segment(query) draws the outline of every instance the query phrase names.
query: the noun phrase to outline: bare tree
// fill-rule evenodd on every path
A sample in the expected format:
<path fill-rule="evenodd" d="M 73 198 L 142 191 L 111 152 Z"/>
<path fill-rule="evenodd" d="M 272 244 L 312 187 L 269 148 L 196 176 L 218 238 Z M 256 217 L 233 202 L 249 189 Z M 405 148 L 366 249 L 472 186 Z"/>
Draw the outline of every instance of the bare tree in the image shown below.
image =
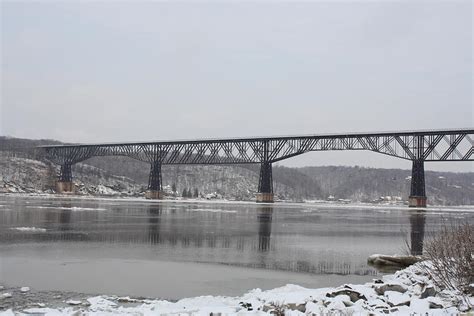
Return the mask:
<path fill-rule="evenodd" d="M 474 235 L 473 226 L 469 223 L 459 223 L 451 222 L 451 223 L 443 225 L 441 231 L 423 243 L 425 251 L 424 255 L 427 260 L 423 265 L 424 269 L 433 279 L 435 283 L 439 288 L 457 291 L 464 294 L 470 294 L 471 289 L 470 284 L 474 283 Z"/>

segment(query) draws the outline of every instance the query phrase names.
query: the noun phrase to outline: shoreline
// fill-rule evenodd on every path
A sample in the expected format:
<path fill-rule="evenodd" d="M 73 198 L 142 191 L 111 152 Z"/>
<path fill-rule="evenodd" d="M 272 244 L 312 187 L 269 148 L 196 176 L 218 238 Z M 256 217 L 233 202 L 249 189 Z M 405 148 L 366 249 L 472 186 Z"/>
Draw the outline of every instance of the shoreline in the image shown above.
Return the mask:
<path fill-rule="evenodd" d="M 176 301 L 138 297 L 124 297 L 104 295 L 94 296 L 78 293 L 53 291 L 47 292 L 27 290 L 24 294 L 17 288 L 0 290 L 1 316 L 20 314 L 37 313 L 48 315 L 69 315 L 75 313 L 79 315 L 110 315 L 117 314 L 128 315 L 184 313 L 188 315 L 207 315 L 214 313 L 231 315 L 243 312 L 253 314 L 268 315 L 284 311 L 293 315 L 318 314 L 333 315 L 388 315 L 406 315 L 410 313 L 418 313 L 432 315 L 454 315 L 463 312 L 473 311 L 474 298 L 450 291 L 437 289 L 433 282 L 421 267 L 421 262 L 407 268 L 363 284 L 344 284 L 338 287 L 310 289 L 291 284 L 270 290 L 254 289 L 240 296 L 201 296 L 181 299 Z M 12 297 L 5 297 L 5 293 L 9 293 Z"/>
<path fill-rule="evenodd" d="M 425 211 L 444 211 L 448 210 L 461 211 L 470 211 L 474 212 L 474 205 L 429 205 L 425 208 L 411 207 L 402 203 L 377 203 L 359 202 L 355 201 L 350 203 L 345 203 L 336 201 L 314 200 L 309 200 L 300 202 L 292 201 L 276 201 L 273 203 L 257 203 L 252 200 L 203 199 L 185 198 L 186 199 L 178 198 L 172 199 L 152 200 L 139 196 L 118 196 L 96 195 L 82 195 L 62 194 L 40 193 L 7 193 L 1 192 L 0 196 L 4 196 L 13 197 L 17 196 L 22 197 L 41 198 L 62 199 L 66 198 L 73 199 L 81 199 L 107 201 L 138 202 L 148 204 L 173 203 L 190 203 L 221 204 L 255 205 L 272 206 L 278 207 L 278 205 L 293 206 L 297 207 L 301 206 L 344 209 L 349 208 L 359 208 L 363 209 L 370 208 L 377 209 L 382 208 L 385 210 L 402 210 Z"/>

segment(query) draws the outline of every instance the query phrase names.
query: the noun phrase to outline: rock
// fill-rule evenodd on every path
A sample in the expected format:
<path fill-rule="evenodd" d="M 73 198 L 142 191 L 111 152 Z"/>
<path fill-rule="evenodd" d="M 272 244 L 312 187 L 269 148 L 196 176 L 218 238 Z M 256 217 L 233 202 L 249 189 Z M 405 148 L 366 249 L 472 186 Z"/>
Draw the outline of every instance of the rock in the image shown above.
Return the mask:
<path fill-rule="evenodd" d="M 333 301 L 326 307 L 330 310 L 344 310 L 346 307 L 342 301 Z"/>
<path fill-rule="evenodd" d="M 349 300 L 350 301 L 343 301 L 343 302 L 346 307 L 350 307 L 354 305 L 354 303 L 353 302 Z"/>
<path fill-rule="evenodd" d="M 322 303 L 320 302 L 317 303 L 309 301 L 311 302 L 307 302 L 305 306 L 306 313 L 310 315 L 318 315 L 322 314 L 322 310 L 324 305 L 320 304 Z"/>
<path fill-rule="evenodd" d="M 362 294 L 356 291 L 348 289 L 343 289 L 331 293 L 327 293 L 326 296 L 327 297 L 335 297 L 339 295 L 346 295 L 350 297 L 351 302 L 355 302 L 360 299 L 367 300 L 367 298 Z"/>
<path fill-rule="evenodd" d="M 30 291 L 30 288 L 28 287 L 21 287 L 20 290 L 22 293 L 25 293 Z"/>
<path fill-rule="evenodd" d="M 436 296 L 437 292 L 434 288 L 433 286 L 427 286 L 421 294 L 420 297 L 421 298 L 423 299 L 428 297 L 432 297 Z"/>
<path fill-rule="evenodd" d="M 467 294 L 473 296 L 474 296 L 474 282 L 473 284 L 469 284 L 469 286 L 467 286 L 466 291 Z"/>
<path fill-rule="evenodd" d="M 80 305 L 82 302 L 78 300 L 70 300 L 66 301 L 67 304 L 75 306 L 76 305 Z"/>
<path fill-rule="evenodd" d="M 464 302 L 459 305 L 458 306 L 459 311 L 464 312 L 466 312 L 470 310 L 470 307 L 466 304 Z"/>
<path fill-rule="evenodd" d="M 407 267 L 413 264 L 422 260 L 421 257 L 415 256 L 392 255 L 373 254 L 367 259 L 368 263 L 373 265 L 388 266 Z"/>
<path fill-rule="evenodd" d="M 274 307 L 269 305 L 265 305 L 262 307 L 262 311 L 267 313 L 268 312 L 274 309 Z"/>
<path fill-rule="evenodd" d="M 128 297 L 120 297 L 116 300 L 118 300 L 118 302 L 127 303 L 135 303 L 139 301 L 136 299 L 131 298 L 127 296 Z"/>
<path fill-rule="evenodd" d="M 37 303 L 35 304 L 39 307 L 44 307 L 47 305 L 43 303 Z"/>
<path fill-rule="evenodd" d="M 377 298 L 369 301 L 370 306 L 377 308 L 387 308 L 389 307 L 387 303 L 386 305 L 386 302 L 378 298 Z"/>
<path fill-rule="evenodd" d="M 440 309 L 444 308 L 443 305 L 433 302 L 429 302 L 429 308 L 432 309 Z"/>
<path fill-rule="evenodd" d="M 377 286 L 374 288 L 375 292 L 379 295 L 385 295 L 383 294 L 387 291 L 394 291 L 402 293 L 405 293 L 407 290 L 408 289 L 404 286 L 400 284 L 383 284 L 385 285 Z"/>
<path fill-rule="evenodd" d="M 253 309 L 252 304 L 250 303 L 245 303 L 241 302 L 239 303 L 244 309 L 245 307 L 248 311 L 252 311 Z"/>
<path fill-rule="evenodd" d="M 299 311 L 305 313 L 306 309 L 306 304 L 302 304 L 290 303 L 285 306 L 290 310 L 297 311 Z"/>
<path fill-rule="evenodd" d="M 418 284 L 417 284 L 411 289 L 411 293 L 415 296 L 421 296 L 423 289 L 422 285 Z"/>
<path fill-rule="evenodd" d="M 396 306 L 409 305 L 411 299 L 409 295 L 404 293 L 403 294 L 399 292 L 395 291 L 386 291 L 384 295 L 387 299 L 388 304 L 393 307 Z"/>
<path fill-rule="evenodd" d="M 11 298 L 12 296 L 12 294 L 10 293 L 4 293 L 0 295 L 0 299 L 2 299 Z"/>

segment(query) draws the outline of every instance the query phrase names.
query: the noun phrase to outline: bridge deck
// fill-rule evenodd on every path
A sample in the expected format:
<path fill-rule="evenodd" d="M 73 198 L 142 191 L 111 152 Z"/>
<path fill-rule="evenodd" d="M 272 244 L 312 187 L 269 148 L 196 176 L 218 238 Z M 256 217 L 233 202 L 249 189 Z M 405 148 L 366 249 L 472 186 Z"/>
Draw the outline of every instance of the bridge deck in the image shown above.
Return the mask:
<path fill-rule="evenodd" d="M 58 145 L 48 145 L 38 146 L 38 148 L 52 148 L 69 147 L 106 146 L 129 145 L 151 145 L 188 144 L 211 143 L 241 142 L 260 141 L 289 140 L 308 139 L 341 138 L 364 137 L 402 136 L 415 136 L 422 135 L 426 136 L 443 134 L 446 135 L 455 135 L 461 133 L 470 134 L 474 134 L 474 128 L 460 128 L 458 129 L 451 129 L 433 130 L 429 129 L 425 130 L 386 131 L 372 132 L 362 132 L 330 133 L 298 135 L 263 136 L 238 138 L 239 137 L 221 138 L 184 139 L 176 140 L 161 140 L 141 142 L 117 142 L 95 143 L 73 143 Z"/>
<path fill-rule="evenodd" d="M 151 163 L 172 164 L 222 164 L 271 163 L 286 159 L 311 151 L 344 150 L 367 150 L 409 160 L 438 161 L 466 161 L 474 159 L 474 129 L 459 129 L 431 130 L 392 132 L 328 134 L 293 136 L 213 139 L 168 141 L 90 144 L 75 144 L 40 146 L 40 150 L 44 151 L 49 159 L 59 164 L 73 164 L 97 156 L 126 156 Z"/>

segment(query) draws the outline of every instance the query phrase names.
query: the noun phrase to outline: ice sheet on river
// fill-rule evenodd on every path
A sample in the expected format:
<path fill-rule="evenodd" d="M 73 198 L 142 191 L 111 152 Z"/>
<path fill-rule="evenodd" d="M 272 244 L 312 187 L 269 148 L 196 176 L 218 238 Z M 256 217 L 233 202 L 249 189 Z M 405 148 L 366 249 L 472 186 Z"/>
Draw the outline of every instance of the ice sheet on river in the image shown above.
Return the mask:
<path fill-rule="evenodd" d="M 23 232 L 46 232 L 46 230 L 45 228 L 31 227 L 14 227 L 9 229 L 14 230 L 15 230 Z"/>
<path fill-rule="evenodd" d="M 26 208 L 39 209 L 54 209 L 61 210 L 80 211 L 106 211 L 106 209 L 104 208 L 97 208 L 77 207 L 69 207 L 55 206 L 51 205 L 53 206 L 26 206 Z"/>

